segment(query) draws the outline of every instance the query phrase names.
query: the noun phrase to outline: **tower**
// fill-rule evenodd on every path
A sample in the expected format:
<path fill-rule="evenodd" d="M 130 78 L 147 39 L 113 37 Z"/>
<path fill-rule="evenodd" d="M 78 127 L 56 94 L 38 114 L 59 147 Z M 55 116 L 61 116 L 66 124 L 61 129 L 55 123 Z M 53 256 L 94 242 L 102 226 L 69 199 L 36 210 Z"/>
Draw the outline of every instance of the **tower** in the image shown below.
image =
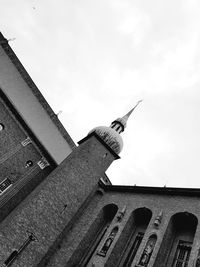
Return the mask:
<path fill-rule="evenodd" d="M 128 118 L 133 110 L 133 109 L 123 117 L 116 120 L 108 127 L 103 126 L 97 127 L 90 131 L 88 135 L 79 142 L 79 146 L 72 151 L 70 155 L 41 182 L 32 193 L 28 195 L 18 207 L 5 218 L 0 227 L 1 243 L 0 254 L 0 258 L 4 260 L 5 267 L 12 263 L 18 266 L 46 266 L 61 242 L 63 237 L 81 215 L 84 210 L 98 191 L 100 179 L 103 177 L 106 170 L 114 160 L 119 158 L 118 154 L 121 152 L 123 144 L 120 134 L 125 127 Z"/>
<path fill-rule="evenodd" d="M 58 119 L 56 115 L 46 101 L 19 60 L 10 46 L 7 39 L 0 33 L 0 222 L 27 196 L 28 196 L 35 187 L 47 177 L 50 172 L 55 168 L 76 147 L 71 138 Z"/>

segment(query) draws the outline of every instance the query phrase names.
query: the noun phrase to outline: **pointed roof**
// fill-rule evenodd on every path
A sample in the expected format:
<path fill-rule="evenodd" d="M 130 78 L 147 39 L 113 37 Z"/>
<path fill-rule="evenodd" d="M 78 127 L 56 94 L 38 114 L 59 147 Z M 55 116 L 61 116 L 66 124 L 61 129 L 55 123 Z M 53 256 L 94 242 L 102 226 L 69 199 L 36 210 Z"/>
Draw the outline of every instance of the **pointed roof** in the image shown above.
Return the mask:
<path fill-rule="evenodd" d="M 116 119 L 116 120 L 111 123 L 110 127 L 102 126 L 100 126 L 96 127 L 89 132 L 89 134 L 93 133 L 94 131 L 113 151 L 117 154 L 119 154 L 121 151 L 123 147 L 123 141 L 121 135 L 120 137 L 120 133 L 124 131 L 124 129 L 126 126 L 127 121 L 129 117 L 134 110 L 139 104 L 142 100 L 139 100 L 133 108 L 125 115 L 121 118 Z"/>
<path fill-rule="evenodd" d="M 125 123 L 126 124 L 128 120 L 128 119 L 132 113 L 135 109 L 143 100 L 139 100 L 133 108 L 126 114 L 122 117 L 122 118 Z"/>
<path fill-rule="evenodd" d="M 113 123 L 116 122 L 120 123 L 123 127 L 123 130 L 121 131 L 124 131 L 124 129 L 126 126 L 128 119 L 132 113 L 139 104 L 139 103 L 143 101 L 144 100 L 139 100 L 133 108 L 126 114 L 122 117 L 115 120 Z"/>

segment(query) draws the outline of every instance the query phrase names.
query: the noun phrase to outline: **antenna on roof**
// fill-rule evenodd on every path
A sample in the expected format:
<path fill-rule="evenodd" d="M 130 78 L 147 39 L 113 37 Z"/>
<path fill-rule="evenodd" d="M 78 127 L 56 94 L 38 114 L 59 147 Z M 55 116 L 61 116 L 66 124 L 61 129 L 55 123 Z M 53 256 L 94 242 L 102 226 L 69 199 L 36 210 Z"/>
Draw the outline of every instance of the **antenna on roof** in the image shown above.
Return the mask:
<path fill-rule="evenodd" d="M 8 42 L 16 40 L 16 38 L 11 38 L 7 40 Z"/>
<path fill-rule="evenodd" d="M 54 114 L 58 117 L 63 111 L 61 110 L 59 111 L 57 112 L 59 113 Z"/>

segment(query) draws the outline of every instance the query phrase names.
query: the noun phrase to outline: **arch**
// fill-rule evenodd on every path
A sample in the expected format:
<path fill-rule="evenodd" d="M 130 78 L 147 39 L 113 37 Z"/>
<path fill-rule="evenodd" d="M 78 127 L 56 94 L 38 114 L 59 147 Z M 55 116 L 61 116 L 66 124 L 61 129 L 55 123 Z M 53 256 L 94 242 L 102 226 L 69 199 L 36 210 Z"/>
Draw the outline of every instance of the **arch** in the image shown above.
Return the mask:
<path fill-rule="evenodd" d="M 191 251 L 194 237 L 196 231 L 197 223 L 198 225 L 198 220 L 196 216 L 188 212 L 180 212 L 175 214 L 171 217 L 164 235 L 162 243 L 159 250 L 158 255 L 155 262 L 155 267 L 166 266 L 166 267 L 187 266 L 189 261 Z"/>
<path fill-rule="evenodd" d="M 131 266 L 144 235 L 152 216 L 152 213 L 150 209 L 144 207 L 136 209 L 132 212 L 119 238 L 105 266 L 110 266 L 127 267 Z"/>
<path fill-rule="evenodd" d="M 115 216 L 118 210 L 118 209 L 117 205 L 113 204 L 109 204 L 105 206 L 104 206 L 98 214 L 95 220 L 91 225 L 85 236 L 81 242 L 80 243 L 78 248 L 73 254 L 69 262 L 68 263 L 69 266 L 74 266 L 78 267 L 79 266 L 83 267 L 87 265 L 90 260 L 95 252 L 97 247 L 105 234 L 108 228 Z"/>

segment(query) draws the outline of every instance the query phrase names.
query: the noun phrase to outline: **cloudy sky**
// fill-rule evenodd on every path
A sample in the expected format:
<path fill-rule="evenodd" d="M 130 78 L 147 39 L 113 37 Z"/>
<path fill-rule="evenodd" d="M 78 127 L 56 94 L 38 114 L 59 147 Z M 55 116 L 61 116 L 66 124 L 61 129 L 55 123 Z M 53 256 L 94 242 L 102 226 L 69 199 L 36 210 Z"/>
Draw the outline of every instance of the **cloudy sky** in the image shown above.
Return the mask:
<path fill-rule="evenodd" d="M 116 118 L 125 114 L 140 99 L 145 99 L 137 109 L 129 120 L 126 130 L 123 134 L 124 148 L 120 155 L 121 159 L 113 163 L 107 173 L 113 184 L 186 187 L 200 187 L 200 37 L 200 1 L 195 0 L 57 0 L 1 0 L 0 17 L 1 30 L 4 35 L 28 72 L 56 113 L 63 111 L 58 116 L 76 143 L 83 138 L 94 126 L 107 125 Z"/>

